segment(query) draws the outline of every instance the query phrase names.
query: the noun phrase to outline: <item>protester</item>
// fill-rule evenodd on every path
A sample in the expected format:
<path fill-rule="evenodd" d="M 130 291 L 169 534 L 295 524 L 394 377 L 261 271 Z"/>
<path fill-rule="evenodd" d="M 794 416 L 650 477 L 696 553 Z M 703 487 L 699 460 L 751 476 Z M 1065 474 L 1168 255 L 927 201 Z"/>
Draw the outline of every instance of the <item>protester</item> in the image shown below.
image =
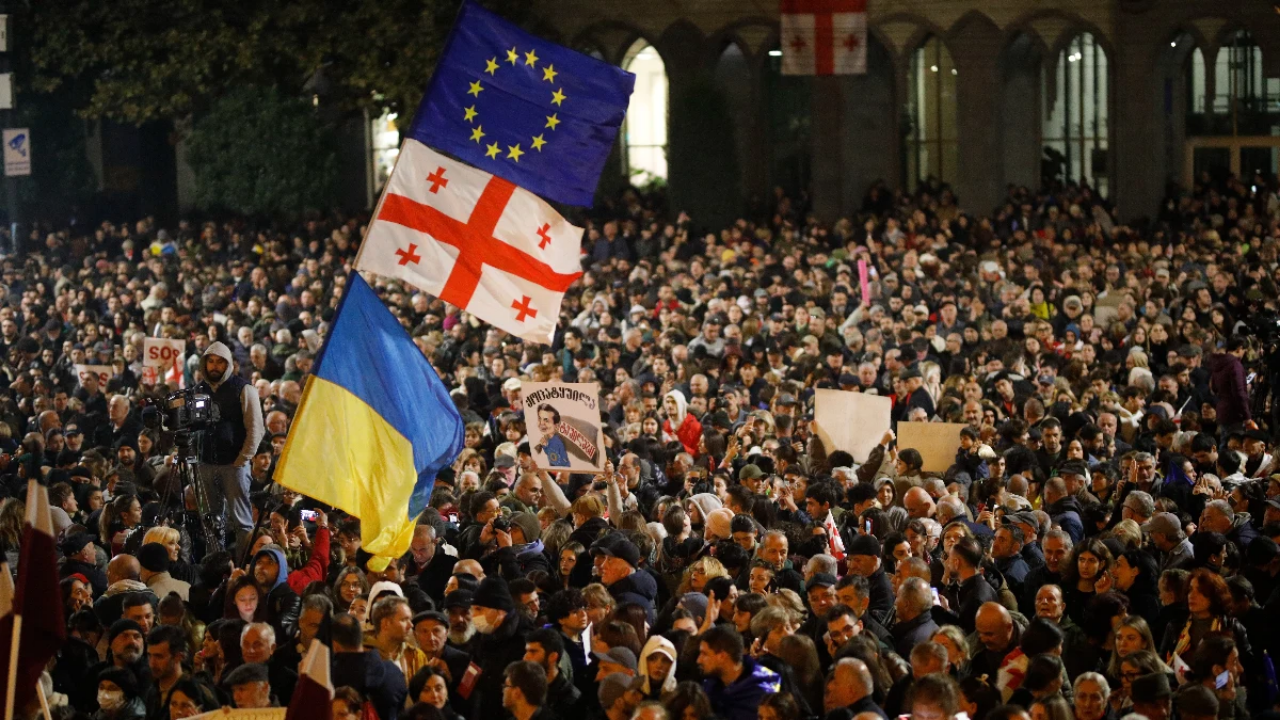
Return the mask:
<path fill-rule="evenodd" d="M 1238 181 L 1203 181 L 1143 224 L 1119 224 L 1117 211 L 1084 184 L 1010 190 L 991 213 L 962 213 L 948 187 L 928 183 L 831 225 L 810 218 L 802 198 L 780 197 L 726 228 L 705 228 L 684 214 L 669 222 L 663 194 L 631 192 L 572 218 L 586 227 L 584 277 L 567 291 L 552 346 L 523 343 L 412 287 L 374 278 L 371 283 L 441 376 L 465 424 L 463 451 L 440 473 L 405 554 L 384 566 L 363 549 L 359 520 L 272 481 L 336 311 L 368 217 L 315 216 L 298 225 L 180 221 L 40 228 L 41 252 L 0 260 L 0 362 L 9 390 L 0 403 L 0 538 L 19 548 L 27 477 L 52 487 L 69 636 L 50 674 L 75 711 L 106 718 L 179 719 L 226 704 L 249 709 L 288 705 L 310 640 L 330 643 L 343 716 L 499 718 L 888 716 L 998 718 L 1072 713 L 1082 720 L 1136 712 L 1152 717 L 1258 716 L 1277 708 L 1269 669 L 1280 645 L 1264 619 L 1280 607 L 1280 497 L 1274 320 L 1280 299 L 1280 203 L 1261 177 L 1256 190 Z M 523 382 L 598 382 L 602 475 L 538 470 L 532 449 L 548 436 L 522 404 Z M 814 421 L 817 390 L 859 391 L 889 398 L 894 425 L 875 431 L 869 455 L 827 445 Z M 181 386 L 209 393 L 221 417 L 205 431 L 199 487 L 178 472 L 174 427 L 153 428 L 151 408 Z M 897 440 L 905 422 L 964 424 L 939 467 Z M 178 384 L 144 365 L 146 337 L 185 340 Z M 82 366 L 108 365 L 105 379 Z"/>

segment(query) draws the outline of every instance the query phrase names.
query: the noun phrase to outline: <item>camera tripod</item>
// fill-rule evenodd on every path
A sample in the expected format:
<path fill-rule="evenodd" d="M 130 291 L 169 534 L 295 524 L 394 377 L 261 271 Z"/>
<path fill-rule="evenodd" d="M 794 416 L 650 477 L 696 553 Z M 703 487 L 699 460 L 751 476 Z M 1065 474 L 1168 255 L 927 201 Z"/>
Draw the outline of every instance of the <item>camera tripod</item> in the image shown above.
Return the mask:
<path fill-rule="evenodd" d="M 178 482 L 169 484 L 170 494 L 175 487 L 182 494 L 185 508 L 185 489 L 191 486 L 195 507 L 195 511 L 198 516 L 206 545 L 206 552 L 211 552 L 222 547 L 225 530 L 225 522 L 219 508 L 214 508 L 206 482 L 200 479 L 197 469 L 201 462 L 199 458 L 203 436 L 200 431 L 180 430 L 175 433 L 174 439 L 176 454 L 173 469 Z M 170 507 L 171 496 L 163 498 L 163 507 Z"/>

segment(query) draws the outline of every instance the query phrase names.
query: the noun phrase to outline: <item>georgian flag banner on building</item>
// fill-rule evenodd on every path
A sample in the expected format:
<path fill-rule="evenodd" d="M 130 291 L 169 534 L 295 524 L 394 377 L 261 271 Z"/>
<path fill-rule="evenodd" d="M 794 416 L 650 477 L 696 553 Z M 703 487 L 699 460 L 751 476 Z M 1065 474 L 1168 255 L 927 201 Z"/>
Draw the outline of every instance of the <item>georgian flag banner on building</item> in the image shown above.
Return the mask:
<path fill-rule="evenodd" d="M 831 75 L 864 74 L 866 70 L 867 19 L 866 0 L 781 0 L 781 19 L 782 75 Z"/>
<path fill-rule="evenodd" d="M 411 138 L 404 142 L 397 164 L 357 258 L 356 269 L 399 279 L 466 311 L 507 332 L 532 342 L 551 343 L 565 292 L 581 274 L 580 249 L 583 230 L 564 219 L 547 202 L 507 180 L 445 156 Z"/>

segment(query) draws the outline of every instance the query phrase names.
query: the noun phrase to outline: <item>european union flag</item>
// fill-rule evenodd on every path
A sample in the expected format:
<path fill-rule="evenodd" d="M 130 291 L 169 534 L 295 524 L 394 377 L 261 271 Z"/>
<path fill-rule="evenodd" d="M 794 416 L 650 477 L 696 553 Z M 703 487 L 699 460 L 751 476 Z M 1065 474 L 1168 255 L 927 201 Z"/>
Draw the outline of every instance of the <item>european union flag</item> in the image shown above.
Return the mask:
<path fill-rule="evenodd" d="M 601 171 L 625 115 L 636 76 L 619 68 L 532 35 L 472 2 L 465 2 L 432 79 L 407 135 L 551 200 L 578 206 L 590 206 Z"/>

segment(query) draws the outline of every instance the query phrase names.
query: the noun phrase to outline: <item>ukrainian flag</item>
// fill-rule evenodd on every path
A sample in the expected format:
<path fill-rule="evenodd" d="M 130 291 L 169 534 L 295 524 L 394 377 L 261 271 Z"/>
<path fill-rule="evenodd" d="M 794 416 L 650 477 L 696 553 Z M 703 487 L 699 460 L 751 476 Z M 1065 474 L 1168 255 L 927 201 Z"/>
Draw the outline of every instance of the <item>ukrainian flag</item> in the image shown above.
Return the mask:
<path fill-rule="evenodd" d="M 326 342 L 308 381 L 274 477 L 278 483 L 361 518 L 364 550 L 380 557 L 398 557 L 409 549 L 415 520 L 428 505 L 437 472 L 453 461 L 462 448 L 464 423 L 438 375 L 404 329 L 357 272 L 352 271 Z"/>

